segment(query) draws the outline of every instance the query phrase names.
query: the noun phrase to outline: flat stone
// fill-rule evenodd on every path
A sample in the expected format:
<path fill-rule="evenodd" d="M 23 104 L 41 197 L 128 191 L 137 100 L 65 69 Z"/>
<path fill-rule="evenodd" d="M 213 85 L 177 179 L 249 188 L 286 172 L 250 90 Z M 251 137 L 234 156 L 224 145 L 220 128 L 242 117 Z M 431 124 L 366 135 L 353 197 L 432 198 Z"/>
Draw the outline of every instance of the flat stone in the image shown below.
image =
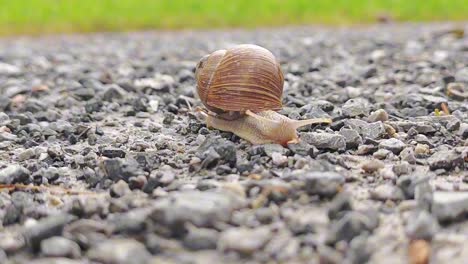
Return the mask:
<path fill-rule="evenodd" d="M 400 201 L 405 199 L 403 198 L 405 198 L 401 189 L 396 186 L 388 184 L 384 184 L 378 186 L 370 191 L 371 197 L 372 199 L 382 201 L 392 200 L 393 201 Z"/>
<path fill-rule="evenodd" d="M 395 138 L 389 138 L 391 139 L 386 139 L 380 142 L 379 144 L 379 148 L 387 149 L 387 150 L 391 151 L 395 154 L 399 154 L 406 146 L 407 145 L 400 140 Z"/>
<path fill-rule="evenodd" d="M 0 170 L 0 183 L 2 184 L 23 183 L 24 183 L 29 180 L 30 176 L 30 171 L 20 165 L 10 165 Z"/>
<path fill-rule="evenodd" d="M 241 197 L 236 196 L 230 192 L 207 191 L 203 192 L 197 191 L 186 191 L 184 192 L 172 193 L 168 196 L 158 199 L 155 203 L 153 211 L 150 217 L 156 222 L 174 228 L 173 232 L 184 230 L 179 228 L 181 223 L 191 223 L 199 227 L 209 227 L 218 222 L 228 221 L 232 212 L 244 206 L 245 202 Z"/>
<path fill-rule="evenodd" d="M 345 178 L 341 174 L 334 172 L 308 172 L 302 177 L 305 181 L 305 189 L 309 194 L 313 195 L 317 195 L 325 197 L 332 197 L 338 192 L 345 181 Z"/>
<path fill-rule="evenodd" d="M 433 195 L 433 200 L 431 210 L 432 213 L 436 216 L 439 221 L 451 221 L 463 216 L 468 213 L 468 192 L 454 192 L 436 191 Z"/>
<path fill-rule="evenodd" d="M 310 132 L 311 133 L 307 133 L 303 134 L 301 139 L 310 144 L 320 149 L 341 150 L 345 150 L 346 148 L 346 140 L 344 136 L 337 134 L 328 133 L 324 133 Z"/>
<path fill-rule="evenodd" d="M 78 244 L 75 242 L 66 238 L 56 236 L 58 237 L 53 237 L 43 240 L 40 245 L 41 252 L 44 256 L 53 257 L 63 257 L 78 258 L 81 254 L 81 250 Z"/>
<path fill-rule="evenodd" d="M 110 239 L 98 244 L 87 252 L 87 257 L 92 260 L 100 262 L 104 264 L 136 264 L 145 263 L 149 260 L 151 256 L 143 244 L 135 240 L 131 239 Z"/>
<path fill-rule="evenodd" d="M 369 113 L 368 102 L 368 101 L 361 98 L 358 98 L 354 99 L 350 99 L 347 101 L 345 103 L 342 107 L 343 116 L 344 115 L 350 117 L 363 116 L 367 115 Z"/>
<path fill-rule="evenodd" d="M 42 219 L 35 224 L 26 228 L 24 232 L 24 235 L 28 243 L 33 249 L 38 250 L 40 246 L 42 240 L 55 236 L 60 235 L 65 225 L 77 218 L 72 215 L 64 214 L 58 215 L 50 216 L 46 218 Z"/>
<path fill-rule="evenodd" d="M 384 125 L 381 121 L 370 123 L 357 119 L 348 119 L 346 120 L 345 121 L 345 125 L 357 131 L 362 137 L 372 139 L 377 139 L 382 138 L 385 134 L 386 136 L 386 131 Z"/>
<path fill-rule="evenodd" d="M 461 154 L 454 152 L 456 151 L 450 150 L 445 150 L 443 151 L 439 151 L 433 154 L 428 160 L 429 165 L 431 170 L 443 169 L 450 170 L 455 168 L 456 167 L 463 168 L 464 164 L 464 161 Z"/>
<path fill-rule="evenodd" d="M 234 251 L 244 255 L 251 255 L 259 250 L 271 239 L 272 235 L 271 231 L 266 227 L 261 227 L 253 229 L 241 227 L 239 228 L 231 228 L 227 230 L 222 233 L 218 242 L 218 249 L 222 251 Z"/>

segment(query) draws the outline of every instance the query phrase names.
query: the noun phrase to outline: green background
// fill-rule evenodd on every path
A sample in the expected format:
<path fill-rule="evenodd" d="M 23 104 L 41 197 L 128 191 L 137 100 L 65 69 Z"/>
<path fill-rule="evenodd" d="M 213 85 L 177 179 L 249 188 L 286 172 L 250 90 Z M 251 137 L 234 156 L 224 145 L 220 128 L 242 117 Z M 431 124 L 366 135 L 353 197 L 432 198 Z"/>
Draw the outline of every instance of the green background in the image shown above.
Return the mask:
<path fill-rule="evenodd" d="M 56 33 L 106 31 L 117 31 L 151 29 L 179 29 L 233 27 L 263 27 L 310 24 L 342 25 L 374 23 L 381 17 L 386 17 L 396 21 L 457 21 L 468 20 L 468 0 L 348 0 L 204 0 L 170 0 L 166 1 L 158 0 L 0 0 L 0 35 Z"/>

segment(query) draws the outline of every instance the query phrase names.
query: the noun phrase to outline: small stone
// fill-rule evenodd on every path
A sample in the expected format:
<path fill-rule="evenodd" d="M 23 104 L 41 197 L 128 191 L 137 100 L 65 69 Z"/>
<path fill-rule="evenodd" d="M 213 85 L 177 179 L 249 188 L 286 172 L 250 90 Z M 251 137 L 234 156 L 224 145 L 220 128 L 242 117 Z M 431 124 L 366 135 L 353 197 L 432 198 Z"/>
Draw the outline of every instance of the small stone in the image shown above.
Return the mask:
<path fill-rule="evenodd" d="M 128 185 L 125 181 L 121 180 L 117 181 L 119 182 L 113 184 L 110 189 L 110 193 L 111 197 L 121 197 L 129 193 L 131 193 L 131 191 Z"/>
<path fill-rule="evenodd" d="M 468 137 L 468 123 L 462 123 L 461 122 L 460 127 L 457 134 L 464 139 L 467 139 Z"/>
<path fill-rule="evenodd" d="M 63 257 L 78 258 L 81 254 L 81 250 L 78 244 L 75 242 L 66 238 L 57 236 L 53 237 L 43 240 L 40 245 L 41 252 L 44 256 L 53 257 Z"/>
<path fill-rule="evenodd" d="M 223 252 L 230 251 L 234 251 L 239 253 L 243 255 L 250 255 L 256 252 L 262 248 L 271 238 L 272 234 L 270 230 L 266 227 L 261 227 L 253 229 L 241 227 L 239 228 L 231 228 L 227 230 L 222 233 L 218 242 L 218 249 Z"/>
<path fill-rule="evenodd" d="M 26 242 L 23 236 L 19 233 L 6 232 L 2 231 L 1 233 L 0 231 L 0 250 L 2 250 L 10 254 L 11 254 L 16 252 L 25 247 Z"/>
<path fill-rule="evenodd" d="M 276 152 L 275 151 L 272 155 L 272 161 L 274 165 L 279 166 L 283 166 L 287 164 L 288 162 L 288 158 L 280 153 Z"/>
<path fill-rule="evenodd" d="M 412 168 L 410 164 L 408 162 L 404 161 L 399 163 L 393 166 L 393 170 L 397 176 L 400 176 L 404 174 L 408 174 L 412 172 Z"/>
<path fill-rule="evenodd" d="M 184 192 L 172 193 L 167 196 L 159 198 L 155 203 L 153 211 L 150 216 L 153 221 L 168 226 L 176 235 L 180 235 L 180 232 L 185 232 L 185 228 L 179 225 L 182 223 L 190 223 L 198 227 L 207 227 L 211 226 L 216 222 L 221 222 L 229 220 L 232 212 L 237 209 L 243 207 L 245 202 L 243 198 L 235 195 L 231 192 L 206 191 L 202 192 L 196 191 L 186 191 Z"/>
<path fill-rule="evenodd" d="M 345 121 L 345 125 L 357 131 L 364 138 L 375 139 L 373 140 L 381 138 L 387 134 L 384 124 L 380 121 L 375 122 L 371 123 L 368 123 L 362 120 L 356 119 L 346 119 Z"/>
<path fill-rule="evenodd" d="M 346 148 L 346 140 L 344 136 L 337 134 L 328 133 L 324 133 L 310 132 L 311 133 L 307 133 L 303 134 L 302 139 L 303 140 L 308 143 L 320 149 L 341 150 L 345 150 Z"/>
<path fill-rule="evenodd" d="M 114 101 L 119 100 L 125 97 L 127 93 L 125 90 L 116 84 L 112 84 L 108 86 L 104 92 L 102 98 L 105 101 L 111 102 Z"/>
<path fill-rule="evenodd" d="M 216 249 L 217 244 L 219 236 L 218 232 L 214 230 L 210 229 L 200 228 L 191 228 L 188 233 L 183 240 L 183 245 L 189 249 L 194 250 L 199 250 Z"/>
<path fill-rule="evenodd" d="M 380 149 L 375 152 L 374 152 L 372 156 L 377 159 L 382 160 L 386 159 L 389 155 L 391 155 L 392 152 L 386 149 Z"/>
<path fill-rule="evenodd" d="M 430 241 L 440 228 L 437 220 L 431 214 L 424 210 L 419 210 L 421 211 L 412 212 L 408 218 L 405 229 L 407 236 L 412 240 L 416 240 L 421 239 Z"/>
<path fill-rule="evenodd" d="M 263 145 L 260 151 L 261 152 L 263 151 L 267 157 L 272 157 L 274 153 L 277 153 L 284 154 L 286 150 L 284 147 L 279 144 L 266 144 L 264 145 Z"/>
<path fill-rule="evenodd" d="M 416 156 L 423 157 L 426 155 L 428 155 L 430 153 L 430 149 L 428 145 L 424 144 L 417 144 L 414 150 L 414 154 L 415 152 Z"/>
<path fill-rule="evenodd" d="M 356 130 L 344 128 L 341 128 L 339 133 L 345 138 L 346 143 L 346 147 L 347 149 L 356 148 L 363 143 L 362 138 Z"/>
<path fill-rule="evenodd" d="M 350 243 L 350 247 L 346 255 L 346 258 L 350 260 L 350 263 L 368 263 L 369 259 L 373 252 L 373 247 L 368 240 L 368 235 L 366 234 L 362 234 L 352 239 Z"/>
<path fill-rule="evenodd" d="M 40 244 L 42 240 L 55 236 L 60 235 L 65 225 L 74 220 L 75 216 L 64 214 L 56 215 L 47 217 L 42 219 L 33 225 L 26 228 L 24 235 L 28 243 L 34 250 L 38 250 L 40 248 Z"/>
<path fill-rule="evenodd" d="M 372 199 L 382 201 L 384 202 L 388 200 L 395 201 L 399 201 L 404 200 L 404 196 L 403 193 L 400 188 L 397 187 L 393 185 L 388 184 L 384 184 L 378 186 L 370 191 L 371 197 Z"/>
<path fill-rule="evenodd" d="M 389 138 L 391 139 L 386 139 L 380 142 L 379 147 L 380 148 L 386 149 L 391 151 L 395 154 L 399 154 L 406 146 L 406 144 L 402 142 L 402 141 L 395 138 Z"/>
<path fill-rule="evenodd" d="M 104 156 L 110 158 L 123 158 L 126 156 L 126 152 L 123 150 L 118 148 L 108 147 L 106 148 L 104 148 L 101 153 Z"/>
<path fill-rule="evenodd" d="M 335 172 L 307 172 L 303 177 L 305 180 L 305 190 L 311 195 L 318 195 L 324 197 L 332 197 L 338 193 L 345 181 L 345 178 L 341 175 Z"/>
<path fill-rule="evenodd" d="M 90 249 L 87 253 L 88 258 L 94 261 L 101 262 L 107 264 L 134 264 L 147 263 L 151 256 L 143 244 L 133 239 L 116 238 L 114 239 L 110 239 L 96 245 Z"/>
<path fill-rule="evenodd" d="M 338 220 L 331 223 L 328 229 L 328 233 L 326 239 L 328 243 L 334 244 L 340 241 L 345 241 L 349 242 L 355 237 L 365 232 L 371 232 L 378 226 L 379 222 L 378 217 L 378 213 L 372 209 L 367 211 L 350 211 L 343 215 L 343 217 Z"/>
<path fill-rule="evenodd" d="M 464 164 L 464 161 L 461 155 L 452 150 L 445 150 L 443 151 L 439 151 L 433 154 L 428 160 L 429 165 L 431 170 L 443 169 L 450 170 L 454 169 L 456 167 L 463 168 Z"/>
<path fill-rule="evenodd" d="M 384 122 L 388 120 L 388 115 L 386 111 L 382 109 L 379 109 L 373 112 L 369 115 L 368 120 L 371 122 L 375 122 L 380 121 Z"/>
<path fill-rule="evenodd" d="M 357 99 L 351 99 L 345 102 L 345 103 L 342 107 L 343 116 L 344 115 L 350 117 L 363 116 L 367 115 L 369 111 L 368 105 L 368 101 L 360 98 L 355 98 Z"/>
<path fill-rule="evenodd" d="M 367 155 L 375 152 L 376 150 L 377 152 L 377 147 L 373 145 L 369 145 L 365 144 L 367 145 L 360 145 L 357 150 L 356 153 L 358 155 Z"/>
<path fill-rule="evenodd" d="M 34 149 L 30 148 L 21 152 L 18 156 L 18 161 L 23 161 L 28 160 L 34 158 L 36 154 L 35 153 Z"/>
<path fill-rule="evenodd" d="M 429 177 L 422 175 L 416 175 L 410 174 L 412 175 L 404 175 L 398 178 L 397 182 L 397 186 L 402 190 L 404 194 L 407 199 L 414 199 L 416 195 L 416 190 L 418 186 L 426 185 L 427 184 L 430 188 L 429 181 Z M 426 194 L 420 193 L 419 193 L 420 196 Z M 430 193 L 431 197 L 432 199 L 432 193 L 431 195 Z"/>
<path fill-rule="evenodd" d="M 366 172 L 368 173 L 372 173 L 377 171 L 385 167 L 384 163 L 378 160 L 373 159 L 364 162 L 361 164 L 361 168 Z"/>
<path fill-rule="evenodd" d="M 346 212 L 351 211 L 352 211 L 351 198 L 350 194 L 346 192 L 342 192 L 340 193 L 334 197 L 329 206 L 328 211 L 328 217 L 332 220 L 341 218 Z"/>
<path fill-rule="evenodd" d="M 3 63 L 5 62 L 0 62 L 0 74 L 3 75 L 12 75 L 21 73 L 21 69 L 17 66 L 11 64 Z"/>
<path fill-rule="evenodd" d="M 86 101 L 92 99 L 95 95 L 95 90 L 91 88 L 80 88 L 76 90 L 75 89 L 74 94 L 78 99 Z"/>
<path fill-rule="evenodd" d="M 433 195 L 433 200 L 432 204 L 431 211 L 437 218 L 441 222 L 456 220 L 458 218 L 464 216 L 464 214 L 468 213 L 468 192 L 454 192 L 436 191 Z"/>
<path fill-rule="evenodd" d="M 124 181 L 128 181 L 130 177 L 136 177 L 142 172 L 138 168 L 138 164 L 135 160 L 131 159 L 107 159 L 102 161 L 101 166 L 106 176 L 110 178 L 111 180 L 116 181 L 123 179 Z"/>
<path fill-rule="evenodd" d="M 15 141 L 17 138 L 17 136 L 11 133 L 4 131 L 2 132 L 0 132 L 0 142 L 7 141 Z"/>
<path fill-rule="evenodd" d="M 154 255 L 160 254 L 166 252 L 174 252 L 183 250 L 182 246 L 178 242 L 177 240 L 169 239 L 163 237 L 155 234 L 154 233 L 150 233 L 145 236 L 145 244 L 149 252 Z M 172 263 L 171 261 L 167 264 Z M 162 263 L 167 263 L 165 262 L 161 262 Z M 155 262 L 155 263 L 159 263 L 159 262 Z"/>
<path fill-rule="evenodd" d="M 30 171 L 23 167 L 24 166 L 16 165 L 10 165 L 0 170 L 0 183 L 3 184 L 22 183 L 26 183 L 29 181 L 30 177 Z"/>
<path fill-rule="evenodd" d="M 209 157 L 208 161 L 203 161 L 202 164 L 205 163 L 203 166 L 207 168 L 214 166 L 219 162 L 222 164 L 227 164 L 233 168 L 236 164 L 237 160 L 236 147 L 234 143 L 225 139 L 217 137 L 215 138 L 211 137 L 207 137 L 205 141 L 201 144 L 197 151 L 197 156 L 203 160 L 205 160 L 209 154 Z M 210 166 L 207 165 L 210 164 Z"/>
<path fill-rule="evenodd" d="M 415 156 L 414 153 L 413 149 L 410 147 L 405 147 L 400 153 L 400 157 L 402 161 L 405 161 L 411 164 L 415 164 L 417 161 Z"/>

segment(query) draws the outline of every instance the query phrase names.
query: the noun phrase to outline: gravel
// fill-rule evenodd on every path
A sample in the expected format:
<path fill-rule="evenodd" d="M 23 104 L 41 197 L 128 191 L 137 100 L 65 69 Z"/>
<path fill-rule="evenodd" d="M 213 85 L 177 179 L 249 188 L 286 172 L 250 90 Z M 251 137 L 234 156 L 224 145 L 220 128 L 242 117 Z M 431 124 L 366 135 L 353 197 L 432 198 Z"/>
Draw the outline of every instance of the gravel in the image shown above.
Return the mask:
<path fill-rule="evenodd" d="M 0 223 L 0 263 L 304 263 L 408 263 L 409 246 L 417 244 L 430 249 L 433 263 L 463 263 L 467 256 L 468 204 L 467 146 L 468 126 L 467 88 L 468 84 L 467 36 L 452 34 L 454 28 L 468 30 L 466 23 L 453 24 L 392 24 L 338 29 L 315 27 L 220 31 L 116 33 L 0 39 Z M 205 54 L 240 43 L 255 43 L 270 49 L 281 63 L 285 79 L 282 114 L 294 119 L 327 117 L 333 124 L 308 126 L 299 129 L 301 143 L 285 146 L 270 144 L 254 146 L 230 133 L 207 128 L 189 110 L 201 105 L 195 91 L 194 65 Z"/>

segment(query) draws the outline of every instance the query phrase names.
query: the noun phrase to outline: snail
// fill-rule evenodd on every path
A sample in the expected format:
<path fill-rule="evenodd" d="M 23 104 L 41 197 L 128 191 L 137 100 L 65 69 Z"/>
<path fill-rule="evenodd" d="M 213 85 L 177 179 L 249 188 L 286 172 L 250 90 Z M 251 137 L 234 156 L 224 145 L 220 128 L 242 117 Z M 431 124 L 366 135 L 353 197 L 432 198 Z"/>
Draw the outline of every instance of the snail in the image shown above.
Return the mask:
<path fill-rule="evenodd" d="M 278 143 L 284 146 L 291 143 L 299 143 L 297 129 L 303 126 L 319 123 L 331 123 L 331 119 L 321 118 L 302 120 L 294 120 L 275 112 L 282 109 L 282 98 L 284 77 L 279 64 L 272 53 L 266 49 L 256 45 L 244 44 L 225 50 L 218 50 L 204 57 L 198 62 L 195 72 L 197 84 L 197 92 L 205 108 L 198 108 L 199 112 L 208 127 L 230 132 L 254 144 Z"/>

